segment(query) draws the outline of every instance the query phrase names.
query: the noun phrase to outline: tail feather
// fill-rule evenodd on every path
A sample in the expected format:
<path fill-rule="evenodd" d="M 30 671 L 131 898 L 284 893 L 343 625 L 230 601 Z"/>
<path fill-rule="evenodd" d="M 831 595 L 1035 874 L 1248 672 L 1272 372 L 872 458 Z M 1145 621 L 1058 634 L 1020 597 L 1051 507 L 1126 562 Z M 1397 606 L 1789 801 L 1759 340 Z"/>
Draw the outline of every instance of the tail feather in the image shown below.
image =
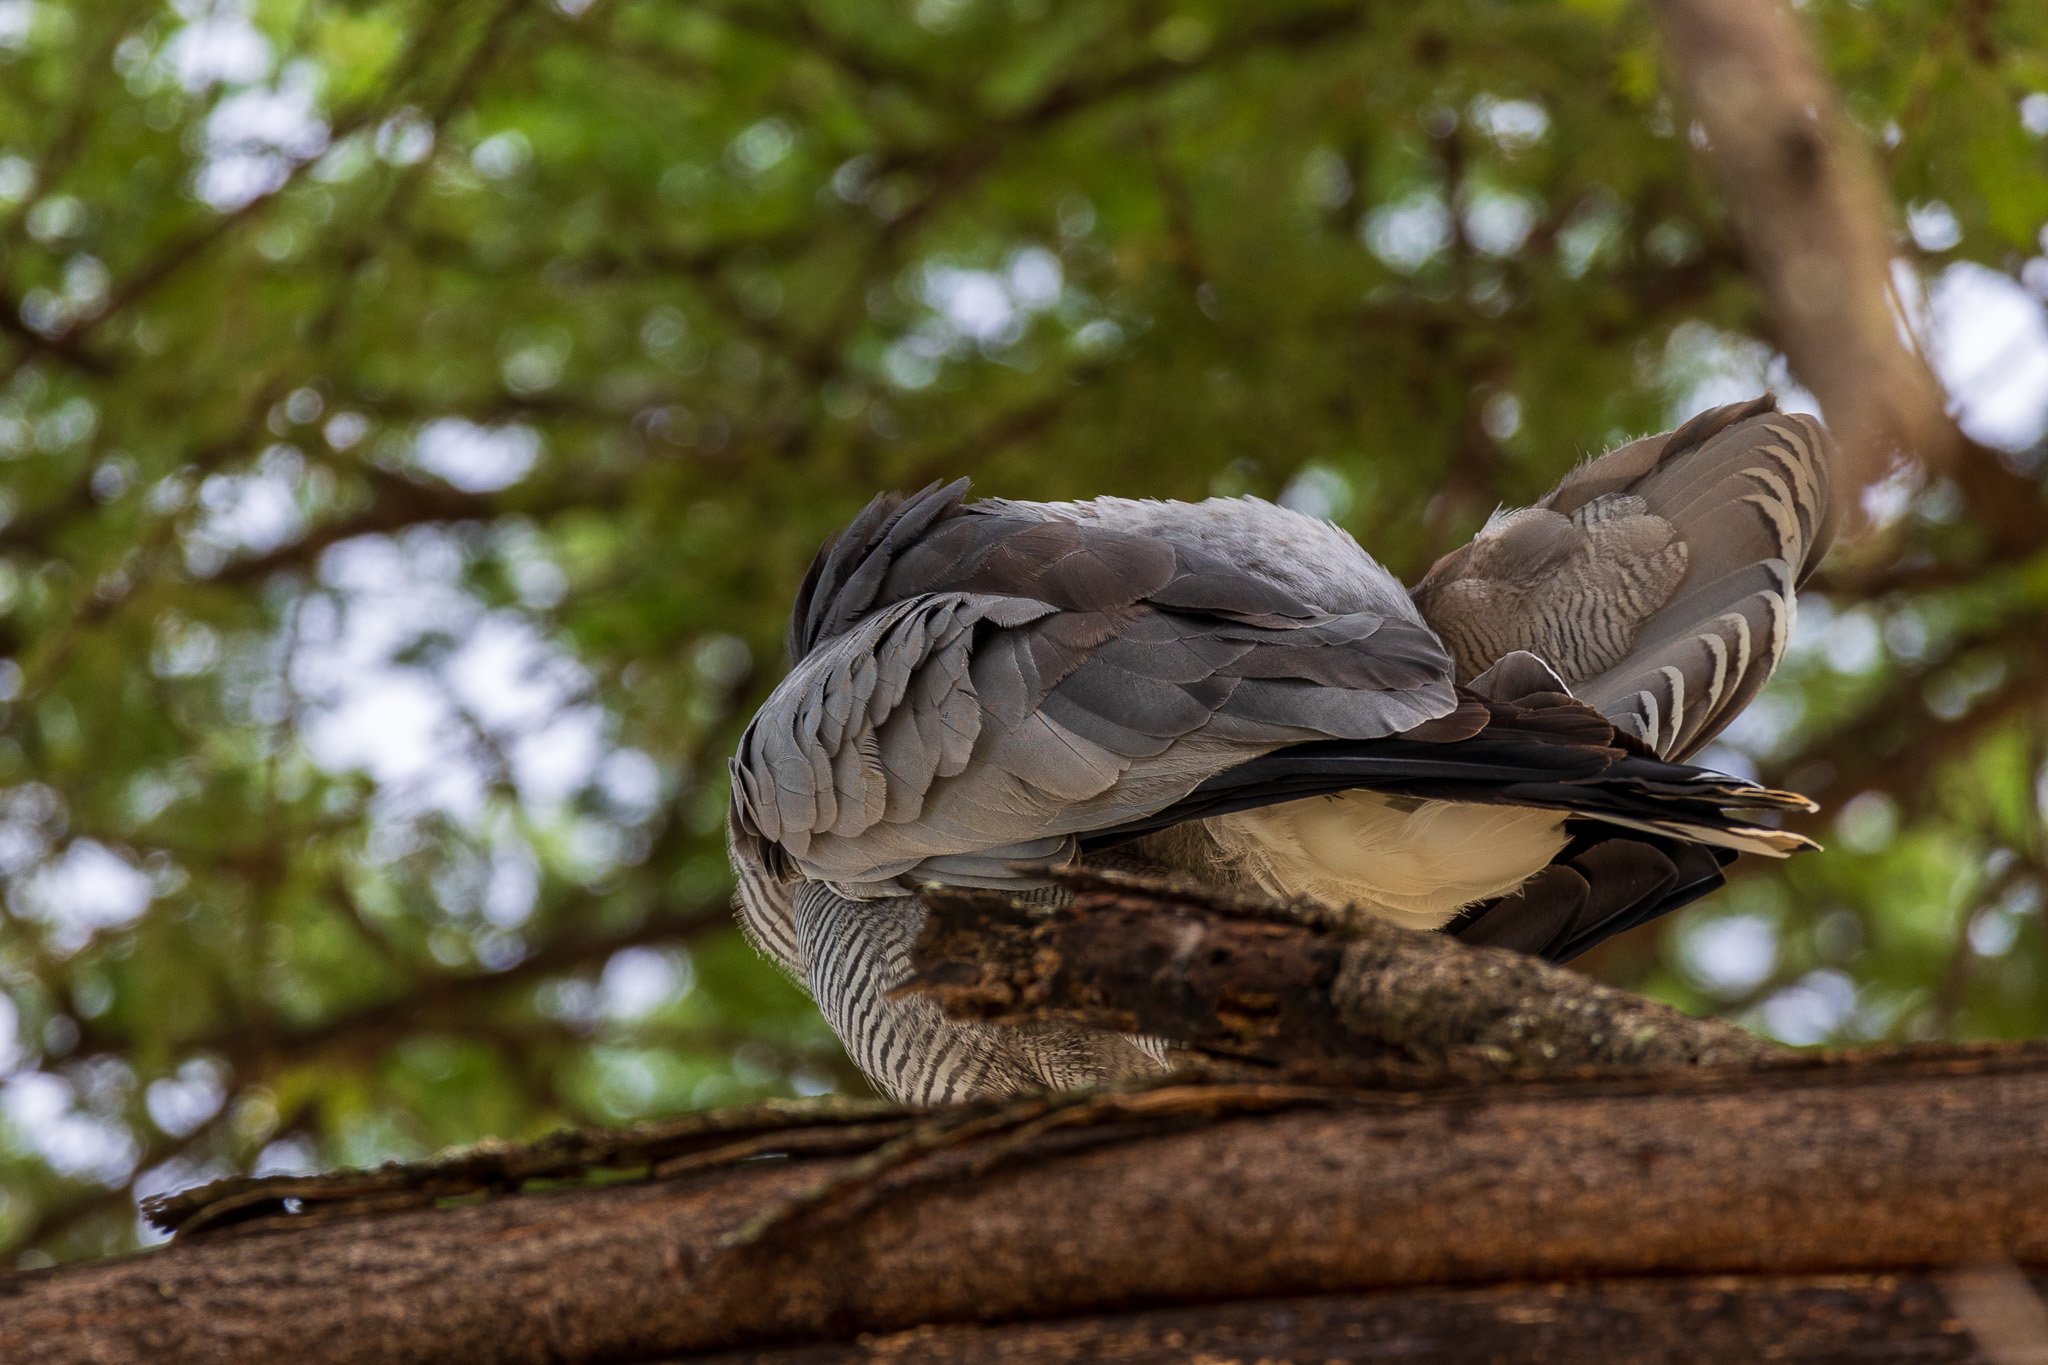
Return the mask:
<path fill-rule="evenodd" d="M 1683 429 L 1666 440 L 1656 466 L 1629 491 L 1675 528 L 1691 559 L 1687 578 L 1663 608 L 1643 622 L 1630 655 L 1606 673 L 1579 684 L 1578 694 L 1669 757 L 1695 753 L 1755 698 L 1783 655 L 1795 616 L 1795 591 L 1822 557 L 1833 536 L 1833 504 L 1829 488 L 1830 440 L 1814 420 L 1757 404 L 1707 415 L 1727 423 L 1692 443 Z"/>
<path fill-rule="evenodd" d="M 1812 840 L 1792 832 L 1769 827 L 1738 824 L 1715 826 L 1680 820 L 1647 819 L 1607 814 L 1592 817 L 1609 826 L 1663 835 L 1709 846 L 1779 858 L 1819 847 Z"/>
<path fill-rule="evenodd" d="M 1108 847 L 1184 821 L 1220 816 L 1342 791 L 1368 790 L 1425 800 L 1516 806 L 1560 812 L 1570 818 L 1778 858 L 1815 846 L 1803 836 L 1759 823 L 1754 813 L 1812 811 L 1815 805 L 1803 795 L 1767 788 L 1739 777 L 1661 759 L 1571 697 L 1544 693 L 1516 701 L 1470 698 L 1487 712 L 1487 723 L 1466 737 L 1440 740 L 1401 735 L 1362 741 L 1320 741 L 1290 746 L 1253 758 L 1205 782 L 1174 804 L 1141 820 L 1086 836 L 1084 847 Z M 1605 742 L 1589 742 L 1583 728 L 1559 724 L 1560 719 L 1581 718 L 1605 734 Z"/>
<path fill-rule="evenodd" d="M 1517 890 L 1469 907 L 1446 927 L 1455 934 L 1564 959 L 1607 937 L 1686 904 L 1721 884 L 1721 867 L 1745 852 L 1780 858 L 1814 846 L 1804 836 L 1763 823 L 1769 813 L 1813 810 L 1806 797 L 1656 756 L 1649 747 L 1572 697 L 1554 690 L 1555 677 L 1526 660 L 1514 660 L 1493 677 L 1501 696 L 1464 691 L 1454 724 L 1424 726 L 1405 734 L 1369 740 L 1317 741 L 1268 752 L 1207 780 L 1175 804 L 1142 819 L 1082 837 L 1090 854 L 1187 822 L 1201 821 L 1229 857 L 1244 850 L 1217 832 L 1223 818 L 1350 792 L 1380 793 L 1380 806 L 1409 810 L 1435 802 L 1555 813 L 1548 828 L 1569 842 Z M 1472 859 L 1453 876 L 1436 872 L 1423 880 L 1455 887 L 1465 873 L 1482 880 L 1509 850 L 1488 843 L 1499 838 L 1467 820 Z M 1310 813 L 1311 822 L 1368 818 L 1376 812 L 1368 804 Z M 1382 912 L 1435 909 L 1380 901 Z M 1372 846 L 1371 831 L 1359 825 L 1360 838 Z M 1305 862 L 1341 862 L 1319 854 Z M 1517 677 L 1530 690 L 1515 697 Z"/>
<path fill-rule="evenodd" d="M 1533 509 L 1496 516 L 1472 543 L 1442 560 L 1414 591 L 1415 602 L 1453 650 L 1463 680 L 1476 676 L 1511 649 L 1528 649 L 1552 665 L 1575 694 L 1665 758 L 1682 759 L 1696 752 L 1754 698 L 1781 659 L 1791 630 L 1797 589 L 1833 540 L 1834 508 L 1829 485 L 1832 442 L 1812 418 L 1779 412 L 1769 396 L 1704 413 L 1668 435 L 1632 442 L 1576 470 Z"/>
<path fill-rule="evenodd" d="M 1554 863 L 1509 896 L 1469 908 L 1444 930 L 1470 944 L 1512 948 L 1561 962 L 1572 959 L 1601 942 L 1695 901 L 1724 884 L 1723 867 L 1737 855 L 1732 852 L 1654 836 L 1619 835 L 1603 829 L 1582 832 Z"/>

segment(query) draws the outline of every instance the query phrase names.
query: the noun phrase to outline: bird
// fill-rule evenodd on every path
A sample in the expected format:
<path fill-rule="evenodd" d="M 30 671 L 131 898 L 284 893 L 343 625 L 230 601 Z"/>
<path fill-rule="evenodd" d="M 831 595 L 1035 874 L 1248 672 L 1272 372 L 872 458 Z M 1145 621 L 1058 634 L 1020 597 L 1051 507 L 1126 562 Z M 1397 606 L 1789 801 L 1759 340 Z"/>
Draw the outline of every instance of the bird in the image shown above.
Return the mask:
<path fill-rule="evenodd" d="M 919 1104 L 1111 1083 L 1173 1065 L 1164 1042 L 1049 1023 L 1009 1028 L 953 1021 L 916 993 L 901 993 L 929 885 L 996 889 L 1049 905 L 1064 896 L 1051 870 L 1076 865 L 1153 871 L 1260 898 L 1299 898 L 1560 962 L 1716 889 L 1738 854 L 1783 857 L 1813 845 L 1774 820 L 1812 802 L 1688 762 L 1755 698 L 1787 650 L 1800 586 L 1833 540 L 1832 443 L 1821 424 L 1763 397 L 1714 409 L 1581 464 L 1532 507 L 1497 511 L 1470 542 L 1445 556 L 1410 590 L 1334 523 L 1249 496 L 1186 502 L 1105 497 L 1063 503 L 969 498 L 967 480 L 879 496 L 819 551 L 797 593 L 787 638 L 790 668 L 745 728 L 732 757 L 728 836 L 740 922 L 757 947 L 805 985 L 865 1076 L 888 1097 Z"/>

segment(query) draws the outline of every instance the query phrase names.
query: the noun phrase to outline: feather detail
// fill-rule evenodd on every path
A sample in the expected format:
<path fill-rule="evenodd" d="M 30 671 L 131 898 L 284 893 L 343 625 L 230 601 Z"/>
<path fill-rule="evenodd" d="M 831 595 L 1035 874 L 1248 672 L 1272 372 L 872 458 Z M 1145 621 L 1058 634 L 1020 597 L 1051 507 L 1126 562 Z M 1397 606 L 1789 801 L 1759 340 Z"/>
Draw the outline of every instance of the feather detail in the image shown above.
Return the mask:
<path fill-rule="evenodd" d="M 1471 544 L 1438 564 L 1411 596 L 1338 527 L 1253 499 L 1042 504 L 968 501 L 965 481 L 878 498 L 820 551 L 799 592 L 787 637 L 792 667 L 745 730 L 733 760 L 728 839 L 749 937 L 805 982 L 863 1070 L 889 1094 L 923 1101 L 1108 1080 L 1160 1062 L 1145 1041 L 1052 1028 L 1035 1035 L 959 1024 L 892 994 L 923 911 L 911 893 L 929 881 L 1043 894 L 1046 865 L 1164 849 L 1163 862 L 1270 892 L 1352 902 L 1395 921 L 1563 958 L 1711 890 L 1738 852 L 1781 857 L 1811 844 L 1770 820 L 1810 802 L 1681 763 L 1753 697 L 1784 651 L 1797 587 L 1830 540 L 1826 436 L 1763 400 L 1706 414 L 1666 437 L 1633 443 L 1579 469 L 1536 507 L 1497 514 Z"/>
<path fill-rule="evenodd" d="M 1554 667 L 1572 691 L 1664 757 L 1681 759 L 1698 751 L 1755 697 L 1782 657 L 1794 621 L 1794 591 L 1825 553 L 1834 532 L 1829 480 L 1833 443 L 1812 418 L 1781 413 L 1769 397 L 1704 413 L 1668 435 L 1631 443 L 1576 470 L 1534 508 L 1496 514 L 1473 542 L 1441 560 L 1415 589 L 1415 601 L 1452 650 L 1464 681 L 1513 650 L 1529 650 Z"/>

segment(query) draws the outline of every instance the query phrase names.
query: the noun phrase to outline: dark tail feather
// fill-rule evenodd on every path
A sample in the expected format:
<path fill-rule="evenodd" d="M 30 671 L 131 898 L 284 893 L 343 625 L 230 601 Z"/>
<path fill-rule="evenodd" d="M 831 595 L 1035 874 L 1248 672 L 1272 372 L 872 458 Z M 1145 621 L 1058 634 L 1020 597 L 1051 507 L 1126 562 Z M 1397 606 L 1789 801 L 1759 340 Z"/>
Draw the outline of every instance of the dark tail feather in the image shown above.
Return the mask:
<path fill-rule="evenodd" d="M 1110 847 L 1177 824 L 1348 790 L 1368 789 L 1421 799 L 1531 807 L 1565 813 L 1573 838 L 1550 865 L 1508 896 L 1467 909 L 1445 929 L 1462 938 L 1566 960 L 1610 937 L 1689 903 L 1723 884 L 1722 869 L 1742 851 L 1780 857 L 1815 845 L 1802 836 L 1758 822 L 1756 813 L 1813 809 L 1808 799 L 1701 768 L 1665 761 L 1569 696 L 1547 694 L 1500 702 L 1466 693 L 1456 723 L 1370 741 L 1323 741 L 1279 749 L 1226 771 L 1153 816 L 1083 838 L 1085 851 Z"/>
<path fill-rule="evenodd" d="M 1607 939 L 1688 905 L 1724 885 L 1723 868 L 1737 856 L 1732 851 L 1650 836 L 1616 835 L 1604 830 L 1583 830 L 1553 864 L 1510 895 L 1469 908 L 1443 930 L 1470 944 L 1510 948 L 1560 962 L 1569 961 Z"/>

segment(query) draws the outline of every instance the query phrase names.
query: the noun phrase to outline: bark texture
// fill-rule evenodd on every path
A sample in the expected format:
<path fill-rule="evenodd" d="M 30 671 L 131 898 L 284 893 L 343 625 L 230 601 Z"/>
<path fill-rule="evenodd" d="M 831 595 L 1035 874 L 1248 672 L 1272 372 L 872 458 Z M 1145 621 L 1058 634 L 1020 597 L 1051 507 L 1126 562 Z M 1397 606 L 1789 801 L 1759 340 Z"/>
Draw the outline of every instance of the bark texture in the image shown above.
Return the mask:
<path fill-rule="evenodd" d="M 1056 1322 L 920 1328 L 835 1344 L 721 1354 L 706 1365 L 1065 1365 L 1085 1361 L 1116 1361 L 1123 1365 L 1212 1365 L 1390 1359 L 1419 1365 L 1522 1362 L 1737 1362 L 1757 1359 L 2008 1363 L 1984 1348 L 1977 1325 L 1958 1313 L 1951 1276 L 1911 1273 L 1894 1275 L 1716 1277 L 1704 1276 L 1426 1290 L 1257 1301 L 1086 1317 Z M 2029 1296 L 2048 1286 L 2046 1278 L 2025 1286 Z"/>
<path fill-rule="evenodd" d="M 1048 1021 L 1169 1038 L 1218 1057 L 1342 1067 L 1395 1062 L 1472 1075 L 1580 1069 L 1643 1070 L 1756 1061 L 1784 1050 L 1722 1020 L 1696 1018 L 1524 954 L 1463 944 L 1446 936 L 1404 930 L 1369 916 L 1344 916 L 1321 907 L 1262 907 L 1156 881 L 1091 873 L 1075 878 L 1075 899 L 1060 908 L 1027 905 L 993 893 L 930 891 L 928 925 L 913 954 L 912 988 L 930 994 L 955 1018 L 1006 1024 Z"/>
<path fill-rule="evenodd" d="M 445 1207 L 319 1219 L 281 1215 L 120 1261 L 20 1275 L 0 1283 L 0 1358 L 9 1361 L 574 1361 L 655 1359 L 702 1350 L 839 1341 L 926 1324 L 1036 1319 L 1275 1296 L 1607 1276 L 1868 1274 L 1996 1260 L 2048 1265 L 2048 1048 L 2020 1047 L 1577 1081 L 1522 1081 L 1405 1092 L 1194 1086 L 1130 1097 L 1100 1125 L 1050 1126 L 1048 1100 L 1029 1101 L 1021 1126 L 955 1124 L 954 1132 L 1000 1140 L 925 1144 L 924 1159 L 867 1165 L 864 1198 L 803 1204 L 821 1180 L 868 1158 L 758 1160 L 652 1181 L 510 1195 Z M 729 1251 L 733 1234 L 791 1206 L 811 1211 Z M 1182 1092 L 1220 1116 L 1195 1122 L 1157 1097 Z M 1233 1095 L 1265 1113 L 1229 1117 Z"/>

